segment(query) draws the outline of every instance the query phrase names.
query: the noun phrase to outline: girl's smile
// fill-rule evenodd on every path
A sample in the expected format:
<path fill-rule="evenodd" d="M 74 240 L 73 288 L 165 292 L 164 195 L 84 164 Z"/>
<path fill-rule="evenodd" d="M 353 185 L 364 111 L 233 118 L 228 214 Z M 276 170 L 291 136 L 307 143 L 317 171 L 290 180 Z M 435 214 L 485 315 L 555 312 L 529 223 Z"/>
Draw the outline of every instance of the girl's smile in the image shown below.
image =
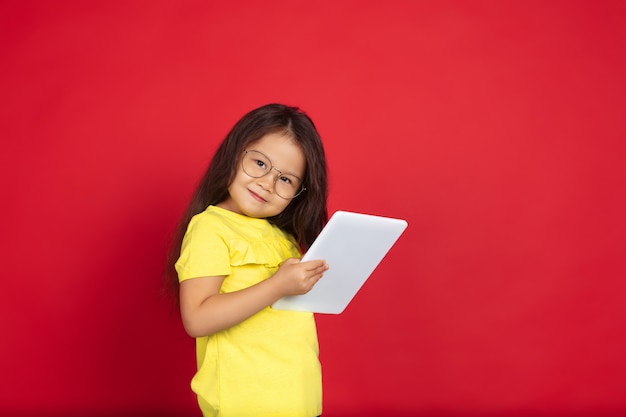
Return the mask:
<path fill-rule="evenodd" d="M 262 202 L 266 202 L 267 201 L 258 194 L 253 191 L 249 190 L 250 193 L 255 200 Z"/>

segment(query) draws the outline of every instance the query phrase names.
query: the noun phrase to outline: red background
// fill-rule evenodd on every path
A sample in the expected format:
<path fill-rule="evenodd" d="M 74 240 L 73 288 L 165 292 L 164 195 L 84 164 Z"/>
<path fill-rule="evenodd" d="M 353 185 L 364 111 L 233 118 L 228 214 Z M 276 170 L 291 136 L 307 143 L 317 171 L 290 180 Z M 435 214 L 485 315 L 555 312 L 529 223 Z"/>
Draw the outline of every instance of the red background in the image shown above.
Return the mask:
<path fill-rule="evenodd" d="M 406 218 L 409 228 L 343 315 L 318 317 L 325 386 L 325 416 L 626 415 L 625 199 L 626 7 L 624 1 L 325 1 L 70 2 L 0 2 L 1 64 L 2 269 L 0 366 L 3 383 L 0 401 L 1 415 L 112 415 L 191 416 L 199 414 L 188 384 L 194 369 L 194 346 L 157 292 L 167 241 L 216 145 L 243 113 L 264 103 L 276 101 L 299 105 L 313 117 L 325 141 L 330 167 L 330 208 Z"/>

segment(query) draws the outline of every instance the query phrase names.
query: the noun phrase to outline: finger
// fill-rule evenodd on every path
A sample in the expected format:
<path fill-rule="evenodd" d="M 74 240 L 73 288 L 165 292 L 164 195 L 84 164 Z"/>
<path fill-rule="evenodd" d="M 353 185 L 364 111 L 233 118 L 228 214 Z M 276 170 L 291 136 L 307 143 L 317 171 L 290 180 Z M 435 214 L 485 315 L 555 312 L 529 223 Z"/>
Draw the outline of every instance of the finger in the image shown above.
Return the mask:
<path fill-rule="evenodd" d="M 313 260 L 302 262 L 301 262 L 307 269 L 312 270 L 317 268 L 326 264 L 325 260 L 321 259 L 315 259 L 317 260 Z"/>
<path fill-rule="evenodd" d="M 329 269 L 329 267 L 325 262 L 314 270 L 312 271 L 316 274 L 322 274 Z"/>
<path fill-rule="evenodd" d="M 317 274 L 318 273 L 322 273 L 328 269 L 329 268 L 325 261 L 321 260 L 322 261 L 317 262 L 313 265 L 312 265 L 308 268 L 308 272 Z"/>
<path fill-rule="evenodd" d="M 323 273 L 318 273 L 320 274 L 316 274 L 310 277 L 309 282 L 310 282 L 312 286 L 316 284 L 323 276 Z"/>

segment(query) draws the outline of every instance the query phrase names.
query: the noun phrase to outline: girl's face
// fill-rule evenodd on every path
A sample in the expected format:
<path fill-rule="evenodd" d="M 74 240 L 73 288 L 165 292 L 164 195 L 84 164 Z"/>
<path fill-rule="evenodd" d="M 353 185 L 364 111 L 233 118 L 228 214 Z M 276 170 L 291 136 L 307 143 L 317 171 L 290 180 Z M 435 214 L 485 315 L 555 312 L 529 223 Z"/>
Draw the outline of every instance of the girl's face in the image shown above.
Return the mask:
<path fill-rule="evenodd" d="M 242 163 L 245 153 L 238 155 L 238 168 L 235 176 L 228 188 L 229 197 L 216 206 L 251 217 L 264 218 L 275 216 L 281 213 L 291 201 L 280 196 L 276 193 L 277 182 L 281 181 L 279 193 L 285 195 L 286 184 L 291 184 L 297 187 L 291 179 L 295 180 L 304 178 L 306 167 L 306 158 L 300 146 L 289 136 L 282 133 L 271 133 L 252 143 L 244 150 L 249 152 L 246 157 L 251 159 L 247 174 L 242 167 Z M 251 176 L 263 174 L 252 170 L 263 169 L 270 171 L 265 175 L 258 177 Z"/>

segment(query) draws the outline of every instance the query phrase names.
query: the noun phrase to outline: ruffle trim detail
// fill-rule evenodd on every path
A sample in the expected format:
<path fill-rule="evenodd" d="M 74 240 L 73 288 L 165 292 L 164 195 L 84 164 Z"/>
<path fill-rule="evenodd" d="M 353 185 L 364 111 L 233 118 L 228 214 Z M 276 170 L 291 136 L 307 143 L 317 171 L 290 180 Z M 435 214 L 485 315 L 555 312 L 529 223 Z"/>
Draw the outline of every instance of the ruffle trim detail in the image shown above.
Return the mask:
<path fill-rule="evenodd" d="M 283 238 L 267 240 L 257 241 L 251 241 L 234 239 L 229 242 L 231 262 L 231 266 L 240 266 L 252 264 L 260 265 L 264 265 L 268 267 L 279 267 L 286 259 L 294 257 L 300 257 L 300 253 L 297 247 L 291 242 Z"/>

